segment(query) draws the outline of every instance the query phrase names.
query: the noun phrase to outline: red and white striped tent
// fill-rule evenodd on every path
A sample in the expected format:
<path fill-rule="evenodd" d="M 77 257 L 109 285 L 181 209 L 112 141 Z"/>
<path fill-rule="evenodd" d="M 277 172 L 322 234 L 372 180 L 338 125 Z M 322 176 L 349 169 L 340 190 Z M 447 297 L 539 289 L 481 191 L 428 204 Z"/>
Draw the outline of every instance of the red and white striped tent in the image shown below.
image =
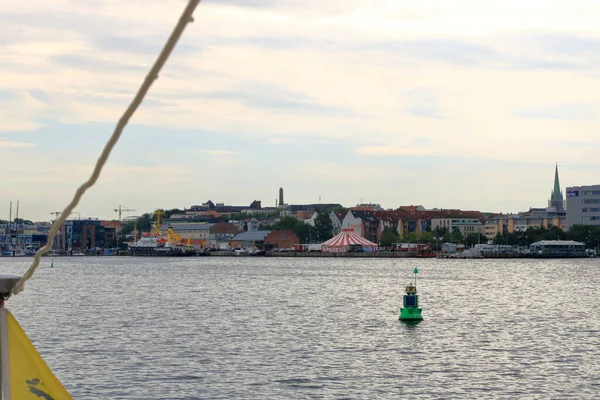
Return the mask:
<path fill-rule="evenodd" d="M 348 250 L 349 246 L 353 245 L 357 245 L 362 246 L 364 250 L 370 251 L 374 251 L 378 244 L 373 243 L 366 239 L 358 235 L 351 229 L 343 229 L 340 233 L 322 244 L 322 252 L 344 252 Z"/>

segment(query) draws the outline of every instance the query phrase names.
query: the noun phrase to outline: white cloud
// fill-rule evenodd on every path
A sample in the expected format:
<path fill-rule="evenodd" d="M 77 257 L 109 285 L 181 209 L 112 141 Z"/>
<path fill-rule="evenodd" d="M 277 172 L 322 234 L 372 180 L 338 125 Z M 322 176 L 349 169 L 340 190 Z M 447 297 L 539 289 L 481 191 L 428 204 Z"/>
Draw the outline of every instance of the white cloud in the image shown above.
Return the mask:
<path fill-rule="evenodd" d="M 19 142 L 6 141 L 0 140 L 0 148 L 20 148 L 35 147 L 36 145 L 35 143 Z"/>
<path fill-rule="evenodd" d="M 262 176 L 276 156 L 272 147 L 251 156 L 232 143 L 221 142 L 233 136 L 280 147 L 310 145 L 316 150 L 333 142 L 339 149 L 322 156 L 322 162 L 300 166 L 300 151 L 289 162 L 273 161 L 277 174 L 291 182 L 302 182 L 300 193 L 328 189 L 317 182 L 396 179 L 370 163 L 375 158 L 437 157 L 552 164 L 555 160 L 596 166 L 600 80 L 593 76 L 599 57 L 592 51 L 600 40 L 600 29 L 596 20 L 600 3 L 584 0 L 572 2 L 544 1 L 433 1 L 308 1 L 301 4 L 287 0 L 260 7 L 230 6 L 217 2 L 202 2 L 196 11 L 196 22 L 189 27 L 131 124 L 164 131 L 163 141 L 176 141 L 180 131 L 189 132 L 181 148 L 206 148 L 197 152 L 207 155 L 183 162 L 174 153 L 158 157 L 150 167 L 109 163 L 94 196 L 118 190 L 145 205 L 144 189 L 160 184 L 167 188 L 152 195 L 165 202 L 174 184 L 192 185 L 201 180 L 206 190 L 226 191 L 208 171 L 218 166 L 223 180 L 239 180 L 242 175 Z M 182 1 L 37 1 L 0 5 L 0 113 L 1 148 L 23 151 L 45 151 L 41 144 L 34 149 L 17 149 L 44 142 L 35 130 L 62 123 L 87 125 L 116 123 L 145 76 L 182 9 Z M 20 163 L 21 182 L 31 184 L 41 179 L 40 164 L 55 175 L 46 178 L 56 186 L 74 188 L 91 167 L 84 163 L 98 156 L 86 149 L 75 156 L 55 148 L 51 154 L 39 153 L 25 166 L 17 156 L 11 162 Z M 11 193 L 27 191 L 14 178 L 4 176 L 0 182 Z M 156 142 L 140 142 L 138 152 L 152 152 Z M 350 158 L 354 166 L 341 165 L 329 157 Z M 193 196 L 181 191 L 178 198 L 193 201 Z M 282 184 L 274 174 L 269 180 L 276 186 Z M 357 188 L 351 187 L 349 198 L 357 198 Z M 400 195 L 380 194 L 397 202 Z M 56 142 L 63 137 L 58 129 L 54 133 Z M 497 195 L 508 202 L 512 194 Z M 485 200 L 485 204 L 498 204 L 491 198 Z M 59 161 L 73 157 L 71 164 Z"/>
<path fill-rule="evenodd" d="M 197 150 L 196 152 L 204 153 L 215 156 L 228 156 L 237 154 L 236 152 L 225 150 Z"/>

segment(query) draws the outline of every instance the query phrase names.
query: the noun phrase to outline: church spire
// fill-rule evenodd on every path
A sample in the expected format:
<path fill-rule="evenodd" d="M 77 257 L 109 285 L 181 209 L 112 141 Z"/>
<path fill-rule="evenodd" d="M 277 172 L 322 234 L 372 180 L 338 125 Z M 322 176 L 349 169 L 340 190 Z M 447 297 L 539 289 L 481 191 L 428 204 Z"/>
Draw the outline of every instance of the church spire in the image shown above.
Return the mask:
<path fill-rule="evenodd" d="M 558 167 L 557 162 L 556 164 L 555 170 L 554 185 L 553 190 L 551 196 L 551 200 L 563 200 L 563 195 L 560 186 L 559 180 Z"/>
<path fill-rule="evenodd" d="M 548 203 L 548 207 L 554 207 L 560 212 L 564 211 L 564 201 L 563 194 L 560 188 L 560 185 L 558 171 L 558 166 L 556 162 L 554 184 L 550 199 Z"/>

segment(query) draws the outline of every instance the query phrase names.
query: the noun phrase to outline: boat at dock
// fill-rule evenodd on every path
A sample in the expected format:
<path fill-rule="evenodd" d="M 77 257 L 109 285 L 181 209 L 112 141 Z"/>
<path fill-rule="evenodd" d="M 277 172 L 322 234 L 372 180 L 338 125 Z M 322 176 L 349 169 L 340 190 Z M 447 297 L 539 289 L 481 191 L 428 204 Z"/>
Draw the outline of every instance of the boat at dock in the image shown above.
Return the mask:
<path fill-rule="evenodd" d="M 255 249 L 237 249 L 233 251 L 236 256 L 266 256 L 266 252 L 265 250 Z"/>
<path fill-rule="evenodd" d="M 169 227 L 166 233 L 160 230 L 161 225 L 160 218 L 162 211 L 156 211 L 157 220 L 150 232 L 144 232 L 140 239 L 129 245 L 128 249 L 131 256 L 173 256 L 177 257 L 196 256 L 197 254 L 196 250 L 191 248 L 191 236 L 186 240 L 175 232 L 172 227 Z"/>
<path fill-rule="evenodd" d="M 138 241 L 129 246 L 130 255 L 135 256 L 195 256 L 197 251 L 186 248 L 185 243 L 181 244 L 177 242 L 174 242 L 168 239 L 168 236 L 160 235 L 150 234 L 143 235 Z"/>

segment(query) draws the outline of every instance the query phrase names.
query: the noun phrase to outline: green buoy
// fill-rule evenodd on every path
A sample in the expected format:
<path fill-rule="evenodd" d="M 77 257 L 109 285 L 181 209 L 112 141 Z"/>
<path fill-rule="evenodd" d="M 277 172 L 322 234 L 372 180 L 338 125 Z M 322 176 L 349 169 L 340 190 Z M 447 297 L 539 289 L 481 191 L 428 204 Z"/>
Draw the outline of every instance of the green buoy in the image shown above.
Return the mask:
<path fill-rule="evenodd" d="M 417 280 L 418 269 L 415 267 L 413 271 L 415 278 L 414 285 L 410 282 L 406 287 L 405 292 L 406 292 L 403 296 L 403 306 L 400 310 L 399 320 L 404 321 L 417 322 L 423 320 L 422 313 L 421 315 L 422 310 L 419 306 L 416 284 Z"/>

